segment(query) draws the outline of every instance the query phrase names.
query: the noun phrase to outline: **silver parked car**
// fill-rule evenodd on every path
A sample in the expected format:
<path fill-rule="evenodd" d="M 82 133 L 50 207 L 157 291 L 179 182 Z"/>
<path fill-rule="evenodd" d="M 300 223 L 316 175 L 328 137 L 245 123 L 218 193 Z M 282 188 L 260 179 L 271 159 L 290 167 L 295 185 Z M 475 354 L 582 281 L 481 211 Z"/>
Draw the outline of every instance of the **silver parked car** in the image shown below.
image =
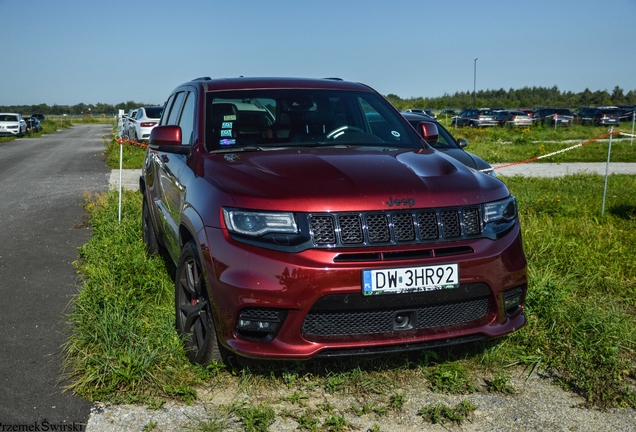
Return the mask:
<path fill-rule="evenodd" d="M 494 113 L 500 126 L 519 127 L 527 127 L 532 125 L 534 121 L 531 115 L 525 112 L 513 110 L 501 110 Z"/>
<path fill-rule="evenodd" d="M 23 118 L 21 114 L 15 113 L 0 113 L 0 136 L 13 136 L 22 137 L 27 131 L 27 125 Z"/>

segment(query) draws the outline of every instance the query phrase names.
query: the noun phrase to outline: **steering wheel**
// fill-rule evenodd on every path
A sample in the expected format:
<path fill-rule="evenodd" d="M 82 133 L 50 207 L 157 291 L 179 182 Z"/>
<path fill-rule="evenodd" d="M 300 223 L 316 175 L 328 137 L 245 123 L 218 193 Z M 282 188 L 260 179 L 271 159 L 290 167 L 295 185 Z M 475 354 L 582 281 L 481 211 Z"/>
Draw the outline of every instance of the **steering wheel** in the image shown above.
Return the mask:
<path fill-rule="evenodd" d="M 326 136 L 327 139 L 336 139 L 348 132 L 356 132 L 365 133 L 365 131 L 360 128 L 353 126 L 349 125 L 345 125 L 337 128 L 329 132 Z"/>

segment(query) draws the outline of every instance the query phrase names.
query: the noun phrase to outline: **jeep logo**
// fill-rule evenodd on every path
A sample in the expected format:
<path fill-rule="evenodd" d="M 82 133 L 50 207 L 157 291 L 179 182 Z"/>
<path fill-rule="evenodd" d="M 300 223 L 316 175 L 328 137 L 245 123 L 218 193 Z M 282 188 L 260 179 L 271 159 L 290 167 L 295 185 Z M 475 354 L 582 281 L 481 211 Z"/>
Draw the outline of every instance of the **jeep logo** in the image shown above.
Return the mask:
<path fill-rule="evenodd" d="M 393 199 L 395 198 L 391 197 L 390 197 L 388 202 L 386 203 L 388 207 L 399 206 L 407 207 L 412 207 L 416 204 L 414 198 Z"/>

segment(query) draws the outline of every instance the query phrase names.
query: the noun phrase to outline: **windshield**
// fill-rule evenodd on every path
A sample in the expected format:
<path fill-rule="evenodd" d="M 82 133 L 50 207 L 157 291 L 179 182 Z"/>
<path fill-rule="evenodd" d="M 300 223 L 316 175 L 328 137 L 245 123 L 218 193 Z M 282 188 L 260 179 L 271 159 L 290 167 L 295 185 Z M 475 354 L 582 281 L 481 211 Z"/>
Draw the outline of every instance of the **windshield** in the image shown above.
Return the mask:
<path fill-rule="evenodd" d="M 206 109 L 206 148 L 210 151 L 272 147 L 317 146 L 372 146 L 398 148 L 422 148 L 422 142 L 400 115 L 381 97 L 375 93 L 334 90 L 292 89 L 270 89 L 223 92 L 211 92 L 207 94 Z"/>

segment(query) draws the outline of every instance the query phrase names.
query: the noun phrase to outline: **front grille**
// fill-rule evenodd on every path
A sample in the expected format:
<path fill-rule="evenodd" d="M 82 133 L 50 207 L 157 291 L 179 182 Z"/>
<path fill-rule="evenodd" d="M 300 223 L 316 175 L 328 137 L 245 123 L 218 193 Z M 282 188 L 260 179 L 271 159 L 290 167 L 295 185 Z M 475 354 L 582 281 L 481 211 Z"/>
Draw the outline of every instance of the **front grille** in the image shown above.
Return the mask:
<path fill-rule="evenodd" d="M 311 311 L 307 316 L 302 327 L 303 335 L 308 338 L 317 337 L 335 337 L 353 335 L 367 335 L 385 333 L 393 331 L 393 320 L 395 312 L 400 309 L 389 308 L 380 310 L 326 311 Z M 447 326 L 475 321 L 483 317 L 487 314 L 489 306 L 489 297 L 484 297 L 442 304 L 425 305 L 414 308 L 417 314 L 417 324 L 414 329 L 426 329 Z"/>
<path fill-rule="evenodd" d="M 479 206 L 462 208 L 434 209 L 427 210 L 345 213 L 309 214 L 308 219 L 312 241 L 315 247 L 355 246 L 411 244 L 458 240 L 467 237 L 480 235 L 482 231 L 482 220 Z"/>

